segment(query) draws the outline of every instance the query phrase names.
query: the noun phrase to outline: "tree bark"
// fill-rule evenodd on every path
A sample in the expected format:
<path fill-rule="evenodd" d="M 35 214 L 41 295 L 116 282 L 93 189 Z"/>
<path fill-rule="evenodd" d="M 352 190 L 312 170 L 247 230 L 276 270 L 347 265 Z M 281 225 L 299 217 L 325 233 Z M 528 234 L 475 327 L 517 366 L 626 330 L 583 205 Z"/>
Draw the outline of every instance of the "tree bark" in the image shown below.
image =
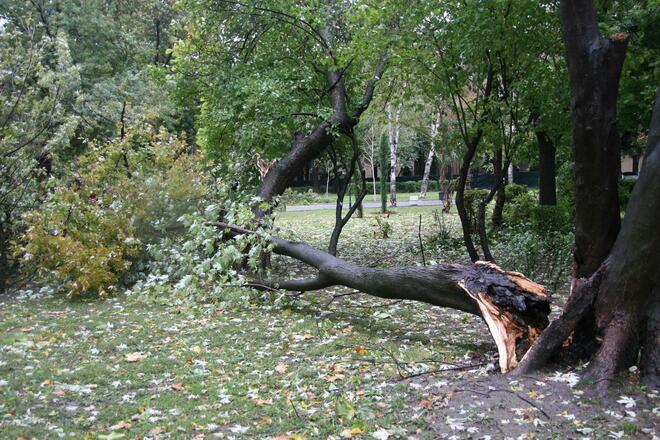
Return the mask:
<path fill-rule="evenodd" d="M 539 156 L 539 204 L 553 206 L 557 204 L 556 193 L 556 148 L 549 136 L 545 131 L 535 131 L 538 144 Z"/>
<path fill-rule="evenodd" d="M 397 190 L 396 186 L 398 166 L 398 149 L 400 133 L 400 126 L 399 122 L 402 105 L 400 102 L 394 111 L 389 103 L 387 107 L 388 113 L 389 139 L 390 151 L 390 206 L 395 207 L 397 206 Z"/>
<path fill-rule="evenodd" d="M 426 198 L 427 196 L 430 173 L 431 168 L 433 160 L 436 154 L 435 146 L 435 142 L 437 137 L 440 120 L 440 114 L 439 110 L 436 114 L 436 120 L 431 123 L 430 130 L 430 141 L 431 145 L 425 164 L 423 177 L 420 190 L 420 198 Z"/>
<path fill-rule="evenodd" d="M 620 227 L 620 217 L 618 197 L 618 182 L 620 171 L 620 141 L 617 130 L 616 106 L 619 80 L 626 51 L 628 34 L 617 34 L 609 38 L 601 37 L 592 0 L 561 0 L 561 20 L 571 91 L 571 111 L 573 131 L 573 149 L 575 165 L 576 245 L 574 256 L 574 278 L 587 278 L 595 272 L 610 252 Z"/>
<path fill-rule="evenodd" d="M 471 233 L 472 227 L 464 200 L 465 192 L 470 170 L 470 167 L 482 135 L 481 129 L 471 138 L 467 145 L 467 149 L 463 157 L 463 161 L 459 173 L 459 178 L 456 193 L 455 203 L 462 227 L 464 242 L 469 256 L 472 262 L 480 261 L 480 257 L 473 242 Z"/>
<path fill-rule="evenodd" d="M 604 264 L 607 275 L 600 288 L 594 306 L 597 327 L 604 334 L 601 346 L 589 365 L 589 376 L 596 381 L 609 381 L 617 371 L 635 363 L 642 338 L 642 330 L 648 317 L 647 312 L 651 314 L 650 326 L 657 328 L 658 310 L 657 297 L 660 292 L 660 272 L 657 265 L 660 260 L 660 234 L 657 229 L 658 215 L 660 211 L 660 91 L 659 87 L 654 111 L 647 149 L 644 159 L 644 167 L 633 190 L 620 231 L 612 249 Z M 656 334 L 647 339 L 642 355 L 655 356 L 658 350 L 658 339 Z M 647 370 L 641 373 L 646 376 L 654 376 L 657 383 L 657 365 L 642 364 Z"/>
<path fill-rule="evenodd" d="M 383 214 L 387 212 L 387 185 L 386 181 L 388 157 L 388 147 L 386 138 L 385 133 L 382 133 L 379 148 L 380 182 L 381 211 Z"/>
<path fill-rule="evenodd" d="M 519 273 L 504 271 L 492 263 L 480 262 L 471 265 L 445 264 L 426 266 L 395 267 L 384 269 L 360 266 L 335 257 L 303 243 L 289 241 L 274 237 L 274 253 L 296 259 L 318 270 L 315 278 L 274 282 L 259 282 L 260 286 L 275 287 L 298 292 L 316 290 L 338 285 L 342 285 L 379 298 L 412 300 L 463 311 L 483 318 L 497 346 L 501 372 L 508 372 L 517 366 L 519 358 L 547 325 L 550 308 L 544 287 L 531 281 Z M 239 227 L 222 223 L 213 223 L 218 227 L 236 235 L 254 233 Z"/>
<path fill-rule="evenodd" d="M 602 344 L 589 363 L 586 378 L 595 382 L 601 391 L 605 390 L 617 372 L 636 362 L 641 347 L 641 360 L 640 364 L 643 382 L 658 385 L 658 361 L 660 354 L 659 324 L 660 320 L 660 273 L 657 269 L 657 263 L 660 259 L 660 234 L 657 228 L 658 213 L 660 209 L 660 87 L 657 94 L 643 169 L 632 193 L 620 231 L 610 253 L 589 280 L 579 279 L 560 318 L 551 324 L 525 355 L 518 370 L 522 375 L 542 366 L 550 355 L 557 350 L 586 314 L 593 313 L 598 332 L 602 335 Z"/>
<path fill-rule="evenodd" d="M 359 166 L 359 152 L 356 139 L 353 135 L 352 139 L 353 153 L 351 160 L 350 166 L 345 175 L 343 185 L 340 185 L 337 195 L 335 214 L 335 225 L 332 232 L 328 248 L 328 253 L 336 257 L 338 243 L 340 235 L 344 227 L 348 222 L 354 213 L 361 208 L 362 202 L 367 193 L 366 184 L 366 180 L 361 172 L 361 180 L 362 186 L 360 192 L 357 196 L 355 201 L 344 217 L 343 212 L 343 202 L 346 194 L 349 189 L 351 181 L 355 177 L 356 171 Z M 336 173 L 338 183 L 340 180 L 339 173 Z"/>
<path fill-rule="evenodd" d="M 435 147 L 432 140 L 432 144 L 425 162 L 424 171 L 420 191 L 420 198 L 424 199 L 427 197 L 430 172 L 434 156 L 435 156 Z"/>
<path fill-rule="evenodd" d="M 311 175 L 312 173 L 312 189 L 314 193 L 319 194 L 321 190 L 320 187 L 320 182 L 319 169 L 318 164 L 315 163 L 312 168 Z"/>
<path fill-rule="evenodd" d="M 501 147 L 494 152 L 493 161 L 494 175 L 496 179 L 500 176 L 500 183 L 497 188 L 495 200 L 495 205 L 493 209 L 491 222 L 495 227 L 501 226 L 504 206 L 505 202 L 505 193 L 506 179 L 504 179 L 504 175 L 503 152 Z"/>

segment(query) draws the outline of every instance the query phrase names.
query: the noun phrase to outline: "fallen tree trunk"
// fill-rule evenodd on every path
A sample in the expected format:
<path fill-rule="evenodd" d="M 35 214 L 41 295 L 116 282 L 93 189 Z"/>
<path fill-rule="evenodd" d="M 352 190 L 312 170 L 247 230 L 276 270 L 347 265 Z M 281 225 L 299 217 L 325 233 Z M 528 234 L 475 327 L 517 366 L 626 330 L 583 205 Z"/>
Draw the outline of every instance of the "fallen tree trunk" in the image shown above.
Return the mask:
<path fill-rule="evenodd" d="M 463 311 L 483 318 L 497 346 L 500 370 L 504 373 L 514 369 L 518 364 L 518 360 L 548 324 L 549 300 L 544 287 L 528 279 L 519 273 L 505 271 L 494 264 L 480 261 L 470 265 L 448 264 L 384 268 L 374 268 L 356 265 L 300 242 L 292 242 L 275 237 L 273 253 L 290 257 L 305 263 L 319 271 L 314 278 L 260 283 L 269 287 L 293 291 L 311 291 L 338 285 L 346 286 L 367 294 L 382 298 L 412 300 Z M 236 235 L 255 233 L 237 226 L 219 222 L 211 224 Z"/>

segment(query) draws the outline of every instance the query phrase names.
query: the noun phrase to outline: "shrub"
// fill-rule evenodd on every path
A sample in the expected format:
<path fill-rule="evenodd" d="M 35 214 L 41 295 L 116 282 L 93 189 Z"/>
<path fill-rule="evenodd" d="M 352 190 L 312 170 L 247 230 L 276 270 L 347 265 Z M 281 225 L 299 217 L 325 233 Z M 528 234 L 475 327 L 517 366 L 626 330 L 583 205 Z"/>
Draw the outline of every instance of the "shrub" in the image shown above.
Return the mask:
<path fill-rule="evenodd" d="M 397 182 L 397 191 L 399 192 L 406 193 L 410 193 L 419 192 L 420 190 L 421 185 L 414 181 L 405 181 L 401 182 Z"/>
<path fill-rule="evenodd" d="M 532 230 L 539 234 L 548 234 L 554 232 L 558 232 L 560 233 L 569 231 L 571 228 L 571 223 L 569 214 L 563 205 L 551 206 L 538 205 L 533 208 L 531 221 Z"/>
<path fill-rule="evenodd" d="M 409 181 L 397 182 L 397 191 L 404 193 L 412 193 L 421 192 L 421 187 L 422 181 L 420 180 L 418 181 Z M 428 183 L 427 192 L 437 192 L 439 189 L 438 181 L 430 179 Z"/>
<path fill-rule="evenodd" d="M 102 296 L 110 292 L 124 271 L 131 267 L 130 258 L 137 254 L 139 241 L 134 236 L 135 229 L 130 223 L 129 219 L 110 207 L 103 205 L 93 194 L 86 196 L 67 188 L 59 188 L 43 204 L 41 208 L 25 215 L 25 221 L 29 226 L 25 236 L 26 245 L 21 249 L 22 261 L 36 267 L 42 280 L 62 287 L 69 296 L 78 296 L 88 293 L 94 293 Z"/>
<path fill-rule="evenodd" d="M 505 198 L 507 203 L 512 203 L 516 201 L 521 196 L 529 193 L 529 188 L 525 185 L 512 183 L 505 186 Z"/>
<path fill-rule="evenodd" d="M 284 202 L 285 205 L 309 205 L 322 202 L 320 195 L 315 193 L 310 189 L 305 192 L 300 192 L 296 190 L 288 187 L 279 199 Z"/>
<path fill-rule="evenodd" d="M 552 293 L 558 290 L 567 288 L 571 268 L 572 254 L 574 243 L 574 235 L 571 231 L 539 233 L 535 231 L 527 224 L 521 224 L 514 226 L 510 226 L 499 231 L 491 249 L 496 256 L 499 264 L 509 270 L 514 270 L 522 273 L 534 280 L 546 285 Z"/>
<path fill-rule="evenodd" d="M 374 236 L 379 238 L 388 239 L 392 231 L 392 227 L 391 223 L 384 218 L 379 216 L 375 216 L 375 222 L 376 231 L 374 232 Z"/>
<path fill-rule="evenodd" d="M 505 224 L 514 225 L 526 224 L 531 223 L 535 208 L 538 206 L 538 202 L 535 197 L 531 192 L 526 192 L 517 196 L 514 201 L 505 204 L 503 212 L 503 220 Z"/>
<path fill-rule="evenodd" d="M 200 210 L 210 185 L 200 153 L 189 152 L 189 146 L 182 141 L 165 133 L 156 133 L 137 130 L 124 139 L 118 139 L 102 145 L 93 145 L 76 163 L 77 175 L 52 183 L 54 190 L 38 209 L 26 214 L 25 219 L 28 229 L 16 251 L 25 266 L 33 266 L 38 270 L 41 280 L 63 290 L 70 296 L 93 295 L 105 295 L 111 292 L 137 262 L 139 267 L 148 257 L 144 247 L 160 242 L 165 237 L 177 235 L 180 225 L 179 218 L 184 214 Z"/>
<path fill-rule="evenodd" d="M 537 234 L 543 234 L 553 232 L 566 232 L 572 229 L 570 210 L 566 204 L 559 204 L 556 206 L 545 206 L 539 205 L 533 192 L 528 192 L 519 196 L 511 203 L 505 205 L 503 215 L 504 223 L 511 226 L 516 226 L 525 225 L 530 228 Z"/>

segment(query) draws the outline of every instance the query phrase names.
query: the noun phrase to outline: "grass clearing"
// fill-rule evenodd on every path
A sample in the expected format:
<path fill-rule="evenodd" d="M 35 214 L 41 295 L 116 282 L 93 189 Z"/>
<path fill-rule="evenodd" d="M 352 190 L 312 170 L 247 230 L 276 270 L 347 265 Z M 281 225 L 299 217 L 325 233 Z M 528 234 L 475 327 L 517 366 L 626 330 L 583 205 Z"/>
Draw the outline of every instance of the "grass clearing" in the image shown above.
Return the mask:
<path fill-rule="evenodd" d="M 124 295 L 104 301 L 72 301 L 48 294 L 13 294 L 0 298 L 0 438 L 15 439 L 20 437 L 93 439 L 148 438 L 376 438 L 502 437 L 547 438 L 600 438 L 621 433 L 621 438 L 652 437 L 658 418 L 658 394 L 637 386 L 634 374 L 623 379 L 632 387 L 604 402 L 592 400 L 587 391 L 568 386 L 572 375 L 552 372 L 531 380 L 515 380 L 490 373 L 496 351 L 481 320 L 456 311 L 353 294 L 332 299 L 332 295 L 352 293 L 345 288 L 332 288 L 295 297 L 239 291 L 213 304 L 175 303 L 166 298 L 148 301 Z M 421 262 L 417 231 L 420 214 L 424 231 L 433 231 L 435 206 L 402 208 L 385 220 L 392 223 L 392 235 L 385 241 L 378 236 L 374 210 L 348 223 L 338 250 L 344 258 L 370 265 L 413 264 Z M 283 233 L 324 247 L 333 221 L 332 211 L 280 213 L 277 222 Z M 310 272 L 300 264 L 275 258 L 275 275 L 302 277 Z M 406 377 L 444 368 L 473 365 L 465 370 Z M 448 259 L 427 243 L 427 259 Z M 449 227 L 456 228 L 455 214 L 445 218 Z M 547 419 L 536 407 L 548 413 Z"/>

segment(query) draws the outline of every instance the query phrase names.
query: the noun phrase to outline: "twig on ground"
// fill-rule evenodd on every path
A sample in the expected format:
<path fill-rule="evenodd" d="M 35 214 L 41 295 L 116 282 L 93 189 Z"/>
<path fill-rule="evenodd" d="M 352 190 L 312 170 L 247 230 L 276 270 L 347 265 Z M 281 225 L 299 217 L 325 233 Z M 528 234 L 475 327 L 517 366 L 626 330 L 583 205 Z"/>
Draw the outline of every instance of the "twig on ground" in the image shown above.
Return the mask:
<path fill-rule="evenodd" d="M 546 411 L 532 401 L 520 395 L 513 391 L 504 389 L 499 389 L 489 390 L 485 392 L 478 391 L 470 389 L 458 389 L 453 392 L 468 392 L 480 395 L 489 397 L 491 393 L 496 392 L 502 392 L 511 394 L 515 396 L 521 400 L 525 402 L 536 409 L 544 416 L 550 421 L 550 417 Z"/>
<path fill-rule="evenodd" d="M 298 412 L 293 402 L 290 398 L 286 399 L 288 400 L 290 404 L 293 409 L 294 412 L 298 419 L 302 420 L 302 418 Z"/>
<path fill-rule="evenodd" d="M 324 303 L 324 307 L 328 307 L 335 299 L 348 296 L 356 295 L 362 293 L 358 291 L 354 291 L 348 293 L 332 295 L 332 296 L 329 301 L 325 304 Z"/>
<path fill-rule="evenodd" d="M 348 305 L 345 307 L 354 308 L 363 308 L 372 309 L 372 308 L 389 307 L 395 305 L 402 302 L 404 300 L 396 300 L 384 304 L 370 305 L 354 304 Z"/>
<path fill-rule="evenodd" d="M 461 366 L 447 368 L 441 369 L 436 369 L 418 373 L 414 373 L 400 378 L 400 382 L 401 381 L 408 379 L 425 375 L 432 374 L 441 373 L 451 371 L 457 371 L 466 370 L 486 365 L 489 363 L 476 363 L 478 364 L 473 364 Z"/>

